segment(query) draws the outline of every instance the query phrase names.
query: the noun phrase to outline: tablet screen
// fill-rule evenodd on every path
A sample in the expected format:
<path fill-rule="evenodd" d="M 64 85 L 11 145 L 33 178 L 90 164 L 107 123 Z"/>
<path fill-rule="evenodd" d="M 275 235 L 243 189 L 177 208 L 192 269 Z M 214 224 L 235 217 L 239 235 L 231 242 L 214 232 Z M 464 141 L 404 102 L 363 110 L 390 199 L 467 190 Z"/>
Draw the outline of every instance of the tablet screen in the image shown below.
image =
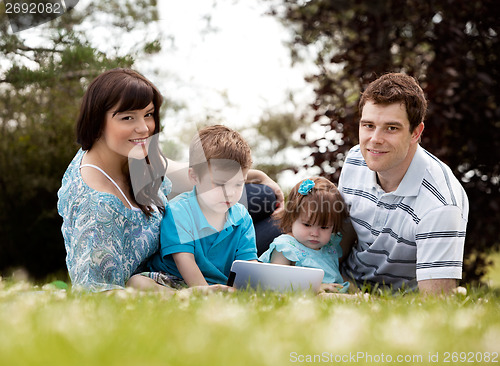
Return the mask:
<path fill-rule="evenodd" d="M 237 288 L 260 288 L 263 290 L 288 291 L 298 291 L 309 290 L 318 291 L 324 276 L 324 271 L 320 269 L 301 267 L 255 262 L 237 260 L 232 264 L 231 271 L 228 281 L 228 285 Z"/>

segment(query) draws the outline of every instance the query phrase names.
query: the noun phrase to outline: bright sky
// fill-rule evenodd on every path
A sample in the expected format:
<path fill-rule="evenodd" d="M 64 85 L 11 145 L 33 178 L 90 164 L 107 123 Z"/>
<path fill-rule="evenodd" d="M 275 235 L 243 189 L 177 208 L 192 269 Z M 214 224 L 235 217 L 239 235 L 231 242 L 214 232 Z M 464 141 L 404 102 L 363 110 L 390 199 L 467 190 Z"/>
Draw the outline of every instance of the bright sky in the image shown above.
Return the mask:
<path fill-rule="evenodd" d="M 179 126 L 193 127 L 197 124 L 205 122 L 208 115 L 215 122 L 220 122 L 241 131 L 246 138 L 251 131 L 244 129 L 256 124 L 266 112 L 300 112 L 288 99 L 288 94 L 292 92 L 297 103 L 304 105 L 312 101 L 312 88 L 303 80 L 306 74 L 314 71 L 311 65 L 308 70 L 304 65 L 291 67 L 290 51 L 285 43 L 290 36 L 286 29 L 273 17 L 265 14 L 269 5 L 262 1 L 210 0 L 162 0 L 158 2 L 160 14 L 160 30 L 164 36 L 162 53 L 136 62 L 136 68 L 155 83 L 165 97 L 181 104 L 184 108 L 178 111 L 169 110 L 163 121 L 168 134 L 179 131 Z M 104 25 L 88 30 L 94 34 L 96 42 L 106 49 L 107 38 L 117 36 L 106 32 Z M 286 160 L 298 162 L 305 158 L 303 151 L 286 151 Z M 32 29 L 22 32 L 35 43 L 40 29 Z M 125 47 L 128 37 L 136 37 L 132 34 L 122 34 Z M 150 34 L 147 39 L 154 39 L 157 34 Z M 82 0 L 80 6 L 88 0 Z M 268 157 L 275 160 L 279 157 Z"/>
<path fill-rule="evenodd" d="M 200 0 L 178 1 L 158 1 L 160 9 L 160 26 L 165 35 L 172 36 L 172 48 L 166 43 L 162 54 L 144 62 L 144 70 L 152 68 L 161 75 L 155 81 L 164 95 L 184 104 L 185 108 L 178 112 L 167 112 L 164 122 L 166 126 L 193 126 L 204 121 L 207 115 L 242 132 L 245 137 L 250 137 L 245 128 L 256 124 L 267 111 L 278 112 L 300 112 L 288 99 L 289 92 L 293 92 L 295 101 L 304 105 L 312 101 L 312 88 L 304 80 L 305 73 L 312 72 L 314 66 L 292 66 L 289 49 L 285 43 L 290 36 L 286 29 L 273 17 L 265 14 L 269 4 L 259 1 L 240 1 L 224 0 L 220 1 Z M 280 156 L 290 162 L 301 162 L 308 154 L 298 150 L 291 150 Z M 281 177 L 280 181 L 294 182 L 302 179 L 289 173 Z M 280 159 L 275 156 L 268 159 Z M 314 172 L 303 172 L 304 175 Z"/>
<path fill-rule="evenodd" d="M 158 1 L 160 9 L 161 28 L 165 35 L 173 35 L 173 47 L 166 46 L 161 56 L 155 57 L 155 64 L 162 65 L 166 77 L 158 82 L 163 93 L 185 103 L 187 109 L 177 118 L 188 119 L 204 118 L 207 113 L 223 119 L 226 124 L 236 127 L 256 123 L 266 110 L 292 111 L 294 107 L 286 101 L 288 91 L 294 91 L 299 99 L 305 99 L 307 86 L 304 80 L 304 70 L 291 67 L 289 48 L 284 44 L 289 34 L 274 17 L 264 15 L 268 5 L 259 1 L 251 2 L 240 2 L 228 0 L 214 2 L 206 0 L 172 1 Z M 206 18 L 207 14 L 211 16 L 210 24 Z M 209 26 L 212 31 L 206 32 Z"/>

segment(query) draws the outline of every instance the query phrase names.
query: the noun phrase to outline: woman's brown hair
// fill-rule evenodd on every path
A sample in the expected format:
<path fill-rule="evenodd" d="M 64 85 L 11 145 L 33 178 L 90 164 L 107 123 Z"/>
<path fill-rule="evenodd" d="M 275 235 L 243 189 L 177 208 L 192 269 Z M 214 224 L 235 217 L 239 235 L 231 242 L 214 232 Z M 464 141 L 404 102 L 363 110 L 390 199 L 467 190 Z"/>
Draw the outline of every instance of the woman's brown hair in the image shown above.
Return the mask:
<path fill-rule="evenodd" d="M 153 83 L 137 72 L 130 69 L 116 68 L 105 72 L 96 77 L 90 84 L 82 99 L 79 116 L 76 125 L 77 142 L 81 145 L 83 150 L 90 150 L 95 142 L 100 138 L 104 130 L 106 113 L 112 109 L 116 113 L 132 110 L 138 110 L 146 108 L 152 102 L 154 106 L 153 116 L 155 121 L 154 135 L 158 134 L 161 128 L 160 121 L 160 109 L 163 99 L 160 93 Z M 158 195 L 158 191 L 165 175 L 167 162 L 159 147 L 158 138 L 151 138 L 148 150 L 148 155 L 143 162 L 135 159 L 129 159 L 129 168 L 127 172 L 131 194 L 143 212 L 149 217 L 153 211 L 153 205 L 157 207 L 163 212 L 164 204 Z M 134 193 L 130 172 L 134 173 L 134 182 L 147 182 L 140 185 L 141 189 Z"/>

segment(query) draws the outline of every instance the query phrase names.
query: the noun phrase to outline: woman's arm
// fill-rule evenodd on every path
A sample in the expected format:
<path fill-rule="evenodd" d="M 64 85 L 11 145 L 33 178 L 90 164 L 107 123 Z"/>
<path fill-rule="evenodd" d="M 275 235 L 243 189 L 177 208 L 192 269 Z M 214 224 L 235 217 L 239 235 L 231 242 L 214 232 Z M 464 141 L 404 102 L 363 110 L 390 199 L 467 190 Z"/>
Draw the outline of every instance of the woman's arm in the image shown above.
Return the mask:
<path fill-rule="evenodd" d="M 170 194 L 169 193 L 169 198 L 172 198 L 181 193 L 193 190 L 193 185 L 189 178 L 188 173 L 189 167 L 187 162 L 185 163 L 178 162 L 168 159 L 168 163 L 166 175 L 168 179 L 172 182 L 172 190 Z"/>
<path fill-rule="evenodd" d="M 194 255 L 191 253 L 183 252 L 171 254 L 174 260 L 178 270 L 184 280 L 189 287 L 198 286 L 209 286 L 205 279 L 195 260 Z"/>

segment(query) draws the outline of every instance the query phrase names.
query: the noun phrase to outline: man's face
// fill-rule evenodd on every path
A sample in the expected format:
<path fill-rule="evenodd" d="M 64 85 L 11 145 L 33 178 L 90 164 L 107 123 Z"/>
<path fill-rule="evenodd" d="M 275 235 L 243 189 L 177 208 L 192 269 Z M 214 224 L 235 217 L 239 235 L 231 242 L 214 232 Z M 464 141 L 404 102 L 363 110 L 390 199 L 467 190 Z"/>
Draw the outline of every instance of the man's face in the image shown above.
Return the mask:
<path fill-rule="evenodd" d="M 369 168 L 377 173 L 386 177 L 397 177 L 402 179 L 411 162 L 423 128 L 422 122 L 414 131 L 410 132 L 410 126 L 405 106 L 400 103 L 395 103 L 386 105 L 380 104 L 375 104 L 369 100 L 364 106 L 359 126 L 359 139 L 362 154 Z"/>

